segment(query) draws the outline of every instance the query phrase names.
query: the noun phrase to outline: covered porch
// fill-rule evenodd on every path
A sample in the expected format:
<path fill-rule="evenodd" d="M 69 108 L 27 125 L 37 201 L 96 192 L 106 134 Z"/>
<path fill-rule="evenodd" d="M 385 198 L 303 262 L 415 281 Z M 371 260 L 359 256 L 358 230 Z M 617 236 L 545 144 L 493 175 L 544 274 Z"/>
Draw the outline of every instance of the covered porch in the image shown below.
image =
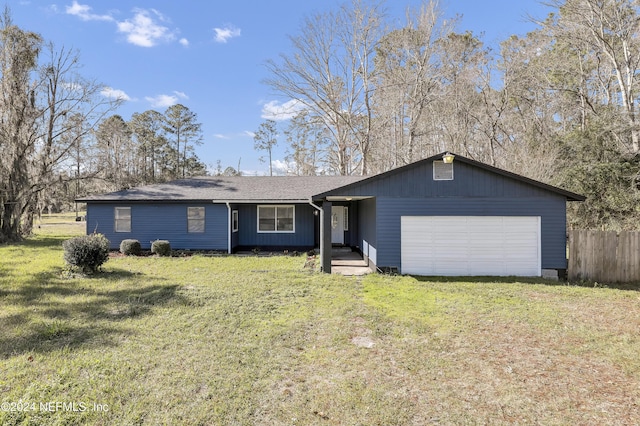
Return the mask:
<path fill-rule="evenodd" d="M 347 276 L 361 276 L 374 272 L 369 266 L 367 261 L 363 259 L 363 256 L 347 247 L 340 247 L 338 248 L 333 248 L 331 252 L 331 274 L 339 274 Z"/>
<path fill-rule="evenodd" d="M 375 262 L 371 262 L 369 255 L 369 245 L 371 230 L 375 228 L 375 197 L 350 195 L 340 196 L 331 195 L 312 200 L 320 205 L 316 207 L 319 211 L 317 227 L 321 267 L 322 271 L 326 273 L 337 273 L 345 275 L 363 275 L 368 273 L 375 272 Z"/>

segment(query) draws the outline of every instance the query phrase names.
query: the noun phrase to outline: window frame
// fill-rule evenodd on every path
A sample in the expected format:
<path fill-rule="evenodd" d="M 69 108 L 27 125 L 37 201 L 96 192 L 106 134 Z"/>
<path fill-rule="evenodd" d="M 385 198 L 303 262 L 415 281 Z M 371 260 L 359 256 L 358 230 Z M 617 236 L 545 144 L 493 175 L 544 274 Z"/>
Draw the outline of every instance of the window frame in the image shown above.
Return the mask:
<path fill-rule="evenodd" d="M 238 232 L 239 230 L 239 215 L 238 210 L 232 210 L 232 232 Z"/>
<path fill-rule="evenodd" d="M 343 230 L 345 231 L 349 231 L 349 208 L 348 206 L 344 206 L 343 217 Z"/>
<path fill-rule="evenodd" d="M 445 163 L 441 160 L 434 160 L 432 170 L 433 168 L 433 181 L 450 181 L 454 180 L 454 170 L 453 163 Z M 448 175 L 443 177 L 445 170 L 447 174 L 450 169 L 450 178 Z M 436 168 L 440 168 L 439 173 L 436 172 Z M 443 168 L 449 165 L 448 170 Z M 435 167 L 437 163 L 438 167 Z"/>
<path fill-rule="evenodd" d="M 114 206 L 114 233 L 132 233 L 132 210 L 131 206 Z M 125 210 L 129 211 L 128 218 L 128 226 L 125 226 L 126 230 L 122 230 L 121 226 L 126 219 L 124 218 L 120 218 L 118 212 L 118 211 Z"/>
<path fill-rule="evenodd" d="M 257 205 L 256 219 L 257 233 L 295 233 L 295 205 Z M 278 230 L 278 208 L 292 208 L 292 230 Z M 260 230 L 261 209 L 274 209 L 274 230 Z"/>
<path fill-rule="evenodd" d="M 206 232 L 206 208 L 203 206 L 187 206 L 187 233 L 192 234 L 201 234 Z M 191 213 L 192 209 L 197 209 L 202 211 L 202 217 L 196 217 L 192 218 Z M 201 222 L 201 226 L 193 230 L 191 226 Z"/>

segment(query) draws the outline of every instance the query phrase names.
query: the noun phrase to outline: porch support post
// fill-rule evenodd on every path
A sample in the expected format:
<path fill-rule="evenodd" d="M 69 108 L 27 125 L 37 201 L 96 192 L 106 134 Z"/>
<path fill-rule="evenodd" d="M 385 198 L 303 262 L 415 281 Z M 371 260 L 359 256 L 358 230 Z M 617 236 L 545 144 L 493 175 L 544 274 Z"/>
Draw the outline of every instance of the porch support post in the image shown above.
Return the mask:
<path fill-rule="evenodd" d="M 331 273 L 331 256 L 332 252 L 331 233 L 331 215 L 332 203 L 325 200 L 322 204 L 322 209 L 320 221 L 320 245 L 321 267 L 322 271 L 326 273 Z"/>

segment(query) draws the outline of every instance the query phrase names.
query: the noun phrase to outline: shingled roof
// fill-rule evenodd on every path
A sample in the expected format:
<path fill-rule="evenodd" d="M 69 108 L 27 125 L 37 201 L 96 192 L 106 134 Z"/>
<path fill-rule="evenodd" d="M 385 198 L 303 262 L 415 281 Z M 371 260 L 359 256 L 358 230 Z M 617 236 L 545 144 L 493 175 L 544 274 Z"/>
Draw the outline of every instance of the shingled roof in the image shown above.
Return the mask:
<path fill-rule="evenodd" d="M 107 202 L 234 202 L 307 202 L 313 195 L 331 190 L 361 180 L 364 176 L 273 176 L 252 177 L 242 176 L 240 177 L 196 177 L 164 183 L 148 185 L 110 193 L 88 196 L 76 199 L 77 202 L 90 202 L 94 203 Z"/>

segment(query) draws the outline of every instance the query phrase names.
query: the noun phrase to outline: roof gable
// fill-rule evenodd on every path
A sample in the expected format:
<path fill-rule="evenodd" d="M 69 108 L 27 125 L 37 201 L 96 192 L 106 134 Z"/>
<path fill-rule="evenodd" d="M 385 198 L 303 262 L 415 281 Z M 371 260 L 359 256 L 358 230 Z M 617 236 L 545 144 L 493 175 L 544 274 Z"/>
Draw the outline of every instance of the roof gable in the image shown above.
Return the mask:
<path fill-rule="evenodd" d="M 314 199 L 319 200 L 327 197 L 352 196 L 379 196 L 383 195 L 401 197 L 417 196 L 422 197 L 447 196 L 489 197 L 494 196 L 528 196 L 532 197 L 553 194 L 564 197 L 569 201 L 583 201 L 585 197 L 575 193 L 464 157 L 456 155 L 454 162 L 454 180 L 434 181 L 433 176 L 433 162 L 442 159 L 443 153 L 352 183 L 315 195 Z"/>

